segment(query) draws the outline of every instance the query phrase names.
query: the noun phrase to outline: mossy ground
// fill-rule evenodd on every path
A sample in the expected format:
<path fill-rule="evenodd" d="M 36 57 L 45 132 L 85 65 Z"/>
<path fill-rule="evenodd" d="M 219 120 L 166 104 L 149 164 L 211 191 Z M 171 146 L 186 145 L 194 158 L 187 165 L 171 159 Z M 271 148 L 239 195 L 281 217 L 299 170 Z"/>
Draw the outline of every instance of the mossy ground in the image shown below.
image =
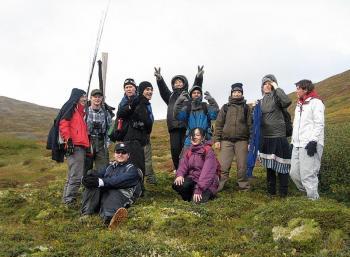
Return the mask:
<path fill-rule="evenodd" d="M 57 165 L 50 160 L 50 156 L 42 144 L 22 139 L 0 138 L 0 152 L 1 156 L 0 169 L 0 256 L 220 256 L 350 256 L 350 209 L 343 203 L 331 199 L 324 193 L 319 201 L 309 201 L 290 184 L 290 193 L 288 198 L 270 197 L 265 194 L 265 173 L 259 166 L 254 172 L 255 177 L 253 189 L 249 192 L 238 192 L 235 184 L 234 167 L 227 187 L 212 201 L 203 205 L 199 205 L 182 201 L 171 188 L 173 177 L 170 157 L 167 131 L 163 123 L 156 123 L 152 137 L 154 162 L 158 182 L 156 186 L 146 185 L 147 191 L 146 196 L 129 209 L 129 219 L 114 232 L 106 229 L 97 215 L 83 222 L 79 220 L 79 209 L 69 209 L 61 204 L 61 195 L 66 172 L 66 164 Z M 272 229 L 277 226 L 285 227 L 295 218 L 313 220 L 321 230 L 317 236 L 305 241 L 292 241 L 287 239 L 273 240 Z"/>

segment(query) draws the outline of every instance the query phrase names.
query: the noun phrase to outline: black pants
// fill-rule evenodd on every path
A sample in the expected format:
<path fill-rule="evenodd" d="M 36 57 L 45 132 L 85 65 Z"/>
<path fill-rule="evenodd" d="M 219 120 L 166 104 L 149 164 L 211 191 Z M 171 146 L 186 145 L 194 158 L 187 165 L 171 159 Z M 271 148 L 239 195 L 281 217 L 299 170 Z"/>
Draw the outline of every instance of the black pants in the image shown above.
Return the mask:
<path fill-rule="evenodd" d="M 186 136 L 186 128 L 177 128 L 179 129 L 174 129 L 169 132 L 170 136 L 171 155 L 172 157 L 173 164 L 175 169 L 177 170 L 179 164 L 180 154 L 183 147 Z"/>
<path fill-rule="evenodd" d="M 184 180 L 184 183 L 180 186 L 173 184 L 172 187 L 176 192 L 181 195 L 182 199 L 185 201 L 191 201 L 193 196 L 194 189 L 196 184 L 191 178 L 186 177 Z M 203 203 L 207 202 L 214 197 L 213 193 L 209 190 L 207 188 L 202 194 L 202 199 L 199 203 Z"/>
<path fill-rule="evenodd" d="M 272 169 L 268 168 L 267 171 L 267 189 L 269 194 L 274 195 L 276 194 L 276 172 Z M 281 197 L 283 197 L 287 196 L 288 192 L 288 184 L 289 176 L 288 172 L 287 174 L 278 173 L 279 185 L 279 193 Z"/>
<path fill-rule="evenodd" d="M 140 142 L 136 140 L 132 140 L 134 141 L 125 141 L 125 143 L 127 146 L 129 150 L 130 154 L 130 162 L 133 164 L 142 171 L 143 175 L 142 191 L 144 192 L 145 190 L 144 184 L 145 170 L 145 159 L 144 150 L 143 146 L 141 146 Z"/>
<path fill-rule="evenodd" d="M 82 196 L 82 200 L 81 215 L 91 215 L 97 213 L 105 220 L 103 221 L 109 221 L 113 216 L 118 209 L 124 207 L 129 207 L 132 201 L 122 194 L 121 190 L 115 189 L 102 190 L 98 188 L 85 188 Z"/>

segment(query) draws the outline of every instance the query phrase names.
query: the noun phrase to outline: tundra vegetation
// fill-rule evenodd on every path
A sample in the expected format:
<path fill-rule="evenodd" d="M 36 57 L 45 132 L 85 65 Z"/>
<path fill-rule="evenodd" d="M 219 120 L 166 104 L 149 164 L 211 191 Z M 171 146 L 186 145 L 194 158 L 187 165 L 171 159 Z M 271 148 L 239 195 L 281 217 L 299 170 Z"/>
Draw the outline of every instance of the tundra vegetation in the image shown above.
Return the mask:
<path fill-rule="evenodd" d="M 350 256 L 350 110 L 346 99 L 350 98 L 350 72 L 348 71 L 323 81 L 316 87 L 325 101 L 327 112 L 326 141 L 320 177 L 320 201 L 310 201 L 290 183 L 290 190 L 288 198 L 270 197 L 266 195 L 266 174 L 259 164 L 254 171 L 253 188 L 248 192 L 237 191 L 234 164 L 231 173 L 231 177 L 226 188 L 214 200 L 202 206 L 182 201 L 171 188 L 174 177 L 172 171 L 167 129 L 164 121 L 157 121 L 151 138 L 153 147 L 153 162 L 158 180 L 158 186 L 146 184 L 147 192 L 129 211 L 129 219 L 113 232 L 104 227 L 99 217 L 95 216 L 83 221 L 79 220 L 79 209 L 67 209 L 61 203 L 61 197 L 66 171 L 66 164 L 57 164 L 50 160 L 50 152 L 46 151 L 43 134 L 23 137 L 22 131 L 9 122 L 0 132 L 0 256 L 188 256 L 233 256 L 237 257 L 266 256 Z M 46 129 L 48 121 L 40 127 Z M 333 87 L 328 93 L 330 83 Z M 32 132 L 25 130 L 27 136 Z"/>

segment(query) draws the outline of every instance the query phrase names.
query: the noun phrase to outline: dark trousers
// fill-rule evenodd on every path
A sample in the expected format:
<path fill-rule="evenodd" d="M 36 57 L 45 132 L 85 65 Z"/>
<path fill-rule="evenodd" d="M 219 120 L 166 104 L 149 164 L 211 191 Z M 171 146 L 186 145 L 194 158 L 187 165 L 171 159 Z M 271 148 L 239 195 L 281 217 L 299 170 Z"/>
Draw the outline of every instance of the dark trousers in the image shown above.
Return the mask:
<path fill-rule="evenodd" d="M 184 183 L 180 186 L 173 184 L 172 187 L 177 193 L 181 195 L 182 199 L 185 201 L 191 201 L 193 197 L 193 194 L 196 183 L 190 178 L 186 177 L 184 180 Z M 214 197 L 213 193 L 209 190 L 207 188 L 202 194 L 202 199 L 199 203 L 203 203 L 207 202 Z"/>
<path fill-rule="evenodd" d="M 97 213 L 99 213 L 102 218 L 106 221 L 110 220 L 118 209 L 124 207 L 128 207 L 132 201 L 122 194 L 120 190 L 116 189 L 102 190 L 98 188 L 85 188 L 82 198 L 82 202 L 81 213 L 83 215 L 91 215 Z"/>
<path fill-rule="evenodd" d="M 174 129 L 169 132 L 170 136 L 171 155 L 172 157 L 173 164 L 175 169 L 177 170 L 179 164 L 180 156 L 184 143 L 186 136 L 186 128 L 177 128 L 179 129 Z"/>
<path fill-rule="evenodd" d="M 268 168 L 267 171 L 267 190 L 269 194 L 274 195 L 276 194 L 276 173 L 277 172 L 272 169 Z M 283 197 L 287 196 L 288 190 L 288 185 L 289 175 L 288 173 L 284 174 L 281 173 L 277 173 L 278 174 L 279 184 L 279 193 L 281 197 Z"/>
<path fill-rule="evenodd" d="M 142 171 L 143 175 L 142 190 L 144 193 L 145 189 L 144 185 L 145 169 L 145 162 L 144 147 L 142 146 L 141 145 L 139 141 L 135 140 L 131 141 L 125 141 L 125 143 L 127 146 L 130 153 L 130 162 L 133 164 Z"/>

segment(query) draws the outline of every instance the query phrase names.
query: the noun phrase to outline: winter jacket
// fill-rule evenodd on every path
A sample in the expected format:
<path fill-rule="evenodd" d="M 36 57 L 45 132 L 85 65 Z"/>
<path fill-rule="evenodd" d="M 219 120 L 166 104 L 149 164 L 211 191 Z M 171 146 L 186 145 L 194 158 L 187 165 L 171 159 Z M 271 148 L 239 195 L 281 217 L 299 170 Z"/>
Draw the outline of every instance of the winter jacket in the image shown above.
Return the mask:
<path fill-rule="evenodd" d="M 238 100 L 233 98 L 230 95 L 226 110 L 225 112 L 225 104 L 221 109 L 218 115 L 215 125 L 215 141 L 219 142 L 223 140 L 234 142 L 243 140 L 248 142 L 249 138 L 250 130 L 252 124 L 251 109 L 246 103 L 246 99 L 245 101 L 244 98 Z"/>
<path fill-rule="evenodd" d="M 278 88 L 270 93 L 264 95 L 261 101 L 262 120 L 261 121 L 262 130 L 261 133 L 263 137 L 268 138 L 286 137 L 286 127 L 283 115 L 281 108 L 287 108 L 291 104 L 291 100 L 289 98 L 282 89 Z"/>
<path fill-rule="evenodd" d="M 309 141 L 315 141 L 319 144 L 323 146 L 324 144 L 324 132 L 325 122 L 324 115 L 325 107 L 322 101 L 319 99 L 311 97 L 308 97 L 302 105 L 299 101 L 295 109 L 295 113 L 294 117 L 293 126 L 292 143 L 294 147 L 305 147 Z"/>
<path fill-rule="evenodd" d="M 172 88 L 173 92 L 170 91 L 162 77 L 160 80 L 157 80 L 157 84 L 160 92 L 160 94 L 164 102 L 168 105 L 167 112 L 167 121 L 168 131 L 170 131 L 174 129 L 183 128 L 187 127 L 186 126 L 186 122 L 177 120 L 174 116 L 174 106 L 177 99 L 183 91 L 187 91 L 188 89 L 188 81 L 186 77 L 181 75 L 179 75 L 172 78 Z M 184 87 L 180 89 L 175 89 L 173 85 L 175 80 L 175 79 L 179 78 L 183 80 L 184 82 Z M 199 78 L 196 76 L 194 83 L 194 85 L 198 85 L 198 86 L 202 87 L 203 77 Z"/>
<path fill-rule="evenodd" d="M 183 144 L 186 146 L 191 146 L 190 134 L 191 130 L 195 128 L 201 128 L 205 131 L 207 140 L 211 140 L 212 134 L 211 125 L 211 121 L 216 119 L 219 109 L 218 105 L 214 99 L 209 104 L 201 102 L 201 98 L 194 101 L 191 101 L 189 105 L 187 100 L 183 100 L 182 97 L 179 97 L 176 102 L 174 108 L 174 115 L 178 120 L 186 122 L 187 126 L 185 143 Z M 207 114 L 203 108 L 204 103 L 207 107 Z M 192 110 L 188 110 L 189 107 Z"/>
<path fill-rule="evenodd" d="M 103 168 L 98 172 L 97 176 L 103 180 L 103 185 L 102 189 L 118 189 L 122 191 L 123 195 L 130 199 L 130 198 L 134 198 L 134 200 L 141 195 L 142 172 L 138 169 L 132 164 L 128 162 L 121 163 L 114 162 L 107 166 Z"/>
<path fill-rule="evenodd" d="M 183 157 L 180 162 L 178 169 L 176 173 L 176 177 L 182 176 L 191 178 L 196 184 L 194 192 L 196 194 L 202 194 L 205 190 L 209 189 L 213 194 L 216 194 L 218 186 L 219 178 L 217 174 L 216 175 L 217 164 L 214 151 L 210 148 L 206 152 L 204 143 L 196 146 L 192 145 L 187 151 L 191 151 L 191 154 L 185 153 Z"/>
<path fill-rule="evenodd" d="M 62 119 L 59 123 L 59 130 L 60 134 L 64 141 L 67 141 L 70 137 L 72 140 L 74 145 L 79 146 L 85 147 L 85 148 L 89 147 L 89 144 L 88 131 L 86 123 L 84 119 L 85 112 L 84 110 L 84 106 L 78 104 L 71 118 L 72 119 Z"/>
<path fill-rule="evenodd" d="M 63 162 L 64 160 L 65 151 L 62 140 L 59 136 L 59 124 L 62 119 L 70 120 L 71 119 L 76 108 L 78 102 L 81 96 L 87 93 L 82 90 L 77 88 L 73 88 L 70 97 L 66 103 L 62 106 L 59 112 L 54 121 L 53 125 L 50 130 L 48 136 L 46 148 L 52 151 L 52 160 L 59 162 Z"/>
<path fill-rule="evenodd" d="M 128 113 L 125 117 L 129 118 L 129 127 L 126 135 L 123 141 L 131 141 L 136 140 L 140 142 L 141 146 L 145 146 L 149 143 L 150 139 L 149 135 L 151 134 L 154 120 L 152 112 L 151 105 L 148 99 L 147 99 L 142 95 L 140 95 L 137 104 L 134 106 L 125 105 L 127 106 L 121 106 L 120 113 Z"/>

